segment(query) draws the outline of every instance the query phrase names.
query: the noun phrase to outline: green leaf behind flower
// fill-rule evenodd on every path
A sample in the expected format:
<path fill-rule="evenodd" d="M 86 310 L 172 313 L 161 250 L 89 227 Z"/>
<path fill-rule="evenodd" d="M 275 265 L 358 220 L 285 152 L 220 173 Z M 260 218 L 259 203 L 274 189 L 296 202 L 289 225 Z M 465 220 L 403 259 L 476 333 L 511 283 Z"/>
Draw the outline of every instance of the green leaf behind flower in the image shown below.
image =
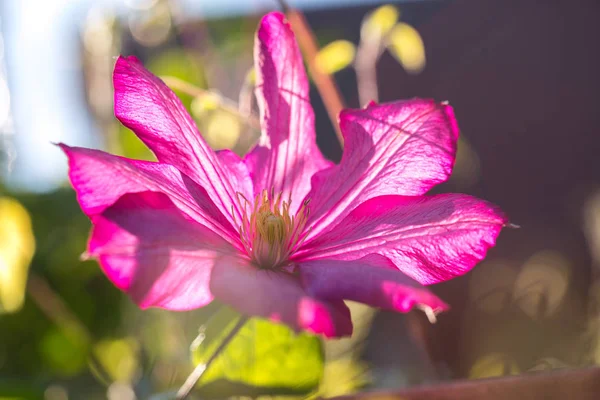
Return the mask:
<path fill-rule="evenodd" d="M 204 397 L 225 397 L 235 395 L 255 396 L 262 395 L 307 394 L 317 388 L 323 375 L 324 357 L 321 340 L 315 336 L 304 333 L 297 334 L 285 325 L 273 323 L 263 319 L 253 318 L 244 324 L 223 351 L 209 367 L 200 381 L 198 388 Z M 234 327 L 240 316 L 232 310 L 224 307 L 213 317 L 201 333 L 192 348 L 193 358 L 196 365 L 207 361 L 221 342 Z"/>

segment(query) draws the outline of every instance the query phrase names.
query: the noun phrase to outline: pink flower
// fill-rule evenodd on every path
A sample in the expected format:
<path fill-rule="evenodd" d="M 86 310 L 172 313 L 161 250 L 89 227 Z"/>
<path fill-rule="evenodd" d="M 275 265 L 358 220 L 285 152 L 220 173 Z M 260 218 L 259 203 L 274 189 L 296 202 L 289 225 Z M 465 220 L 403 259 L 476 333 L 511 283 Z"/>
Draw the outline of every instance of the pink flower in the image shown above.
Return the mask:
<path fill-rule="evenodd" d="M 448 179 L 454 162 L 458 129 L 450 106 L 420 99 L 373 105 L 361 110 L 344 110 L 338 118 L 346 142 L 342 160 L 337 166 L 324 158 L 316 145 L 313 111 L 309 102 L 309 86 L 294 35 L 280 12 L 265 15 L 258 30 L 255 49 L 258 100 L 263 134 L 258 144 L 243 160 L 230 151 L 215 152 L 207 146 L 190 116 L 170 89 L 132 57 L 118 59 L 114 70 L 115 114 L 122 123 L 134 131 L 155 154 L 159 162 L 145 162 L 118 157 L 96 150 L 61 146 L 69 158 L 70 176 L 81 207 L 94 223 L 87 252 L 98 260 L 107 277 L 142 308 L 157 307 L 173 310 L 186 310 L 202 307 L 215 298 L 247 315 L 261 316 L 330 337 L 349 335 L 353 329 L 345 299 L 404 313 L 417 305 L 436 312 L 448 306 L 422 286 L 447 280 L 469 271 L 494 243 L 506 219 L 492 204 L 462 194 L 424 195 L 431 187 Z"/>

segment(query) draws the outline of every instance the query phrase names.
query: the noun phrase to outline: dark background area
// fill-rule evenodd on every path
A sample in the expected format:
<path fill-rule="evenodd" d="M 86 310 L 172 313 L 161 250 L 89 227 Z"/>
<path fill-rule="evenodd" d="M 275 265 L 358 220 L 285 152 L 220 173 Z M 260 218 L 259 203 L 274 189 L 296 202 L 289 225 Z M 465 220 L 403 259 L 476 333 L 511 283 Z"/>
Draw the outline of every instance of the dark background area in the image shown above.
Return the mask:
<path fill-rule="evenodd" d="M 406 73 L 388 53 L 384 54 L 378 66 L 380 101 L 390 101 L 398 98 L 425 97 L 449 101 L 455 110 L 463 136 L 477 155 L 480 170 L 477 180 L 465 182 L 453 178 L 436 191 L 462 192 L 481 197 L 500 205 L 521 229 L 504 231 L 496 247 L 491 250 L 484 266 L 502 262 L 511 272 L 517 272 L 531 256 L 546 249 L 561 255 L 568 261 L 570 275 L 563 303 L 545 317 L 532 318 L 510 299 L 510 287 L 492 289 L 507 291 L 497 301 L 510 303 L 493 315 L 473 309 L 469 295 L 470 274 L 432 288 L 454 308 L 428 331 L 425 346 L 434 360 L 448 365 L 452 377 L 467 377 L 474 362 L 484 353 L 499 353 L 507 357 L 498 359 L 509 372 L 514 362 L 522 372 L 550 359 L 562 360 L 567 366 L 595 362 L 590 353 L 595 347 L 596 335 L 589 323 L 596 310 L 592 284 L 597 276 L 597 261 L 592 258 L 584 231 L 585 206 L 598 188 L 600 180 L 600 148 L 598 99 L 600 61 L 598 51 L 600 5 L 594 1 L 561 2 L 456 0 L 452 2 L 402 5 L 402 18 L 416 25 L 426 44 L 427 66 L 418 76 Z M 383 312 L 375 321 L 368 360 L 388 365 L 402 357 L 407 347 L 405 343 L 394 344 L 388 340 L 395 330 L 406 328 L 405 317 Z M 335 20 L 336 11 L 307 14 L 311 26 L 345 30 L 343 37 L 356 42 L 359 23 L 366 9 L 346 10 L 346 17 Z M 354 71 L 346 69 L 336 78 L 350 107 L 358 107 Z M 552 291 L 551 275 L 541 271 L 539 285 L 529 291 L 541 313 Z M 335 138 L 331 133 L 321 146 L 334 159 L 340 156 Z M 325 110 L 321 106 L 317 110 L 317 132 L 331 131 Z M 430 374 L 430 364 L 416 362 Z M 444 368 L 434 375 L 448 373 Z M 313 104 L 319 104 L 316 92 Z"/>

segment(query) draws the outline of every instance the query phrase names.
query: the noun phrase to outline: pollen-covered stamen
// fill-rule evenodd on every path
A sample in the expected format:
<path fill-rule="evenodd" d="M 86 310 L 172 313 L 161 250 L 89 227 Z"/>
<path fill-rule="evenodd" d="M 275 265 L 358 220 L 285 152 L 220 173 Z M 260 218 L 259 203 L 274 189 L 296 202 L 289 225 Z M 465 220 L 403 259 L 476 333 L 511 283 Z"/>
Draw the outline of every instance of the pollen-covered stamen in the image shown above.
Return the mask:
<path fill-rule="evenodd" d="M 277 195 L 272 191 L 263 190 L 252 202 L 238 193 L 238 201 L 242 210 L 242 220 L 239 227 L 241 240 L 248 255 L 259 268 L 275 268 L 283 266 L 288 262 L 288 258 L 298 247 L 306 237 L 305 227 L 309 214 L 308 201 L 304 202 L 295 215 L 290 215 L 291 198 L 286 201 L 282 199 L 281 193 Z"/>

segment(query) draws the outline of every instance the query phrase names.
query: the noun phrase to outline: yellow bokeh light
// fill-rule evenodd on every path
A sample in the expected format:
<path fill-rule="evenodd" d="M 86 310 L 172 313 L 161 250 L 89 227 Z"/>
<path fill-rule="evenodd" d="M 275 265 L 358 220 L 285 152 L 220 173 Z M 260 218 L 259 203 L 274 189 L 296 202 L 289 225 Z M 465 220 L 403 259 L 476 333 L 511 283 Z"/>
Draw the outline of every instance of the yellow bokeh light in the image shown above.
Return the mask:
<path fill-rule="evenodd" d="M 151 47 L 158 46 L 166 41 L 171 31 L 172 27 L 171 16 L 168 3 L 161 1 L 152 6 L 129 15 L 129 28 L 135 40 L 144 46 Z"/>
<path fill-rule="evenodd" d="M 424 43 L 418 31 L 413 27 L 405 23 L 398 23 L 391 31 L 388 36 L 388 41 L 387 46 L 391 53 L 401 64 L 408 73 L 418 73 L 424 69 L 426 62 Z"/>
<path fill-rule="evenodd" d="M 14 312 L 20 309 L 23 304 L 29 267 L 35 248 L 35 241 L 32 229 L 31 219 L 26 209 L 16 200 L 6 197 L 0 197 L 0 312 Z"/>
<path fill-rule="evenodd" d="M 495 377 L 518 374 L 520 371 L 515 361 L 503 354 L 499 353 L 493 353 L 482 357 L 474 363 L 469 372 L 469 379 L 478 379 Z"/>
<path fill-rule="evenodd" d="M 204 136 L 208 143 L 214 150 L 229 149 L 233 148 L 236 144 L 239 138 L 241 131 L 241 125 L 238 117 L 224 110 L 216 110 L 211 116 L 204 132 Z"/>
<path fill-rule="evenodd" d="M 355 54 L 356 52 L 354 44 L 345 40 L 336 40 L 323 47 L 316 56 L 315 61 L 317 68 L 323 73 L 328 74 L 332 74 L 341 70 L 349 66 L 354 60 Z"/>
<path fill-rule="evenodd" d="M 95 344 L 93 350 L 95 355 L 105 371 L 114 381 L 121 382 L 131 382 L 138 370 L 138 359 L 139 345 L 134 339 L 128 338 L 126 339 L 107 340 L 109 339 L 102 340 Z"/>
<path fill-rule="evenodd" d="M 364 19 L 361 29 L 361 36 L 362 40 L 367 42 L 378 41 L 390 31 L 399 19 L 400 13 L 398 9 L 391 5 L 383 5 L 368 14 Z"/>
<path fill-rule="evenodd" d="M 503 311 L 511 302 L 512 287 L 517 276 L 517 271 L 507 260 L 494 260 L 492 261 L 485 261 L 476 268 L 472 272 L 469 284 L 469 298 L 478 310 L 492 314 Z"/>
<path fill-rule="evenodd" d="M 216 93 L 211 92 L 207 92 L 197 96 L 192 100 L 191 107 L 191 111 L 194 116 L 198 118 L 205 116 L 206 114 L 216 110 L 221 106 L 221 101 L 220 96 Z"/>
<path fill-rule="evenodd" d="M 539 318 L 548 317 L 554 314 L 562 303 L 567 291 L 570 279 L 571 269 L 571 263 L 560 253 L 554 250 L 544 250 L 534 254 L 531 258 L 526 261 L 521 270 L 515 282 L 513 295 L 515 303 L 520 307 L 522 311 L 532 318 Z"/>

